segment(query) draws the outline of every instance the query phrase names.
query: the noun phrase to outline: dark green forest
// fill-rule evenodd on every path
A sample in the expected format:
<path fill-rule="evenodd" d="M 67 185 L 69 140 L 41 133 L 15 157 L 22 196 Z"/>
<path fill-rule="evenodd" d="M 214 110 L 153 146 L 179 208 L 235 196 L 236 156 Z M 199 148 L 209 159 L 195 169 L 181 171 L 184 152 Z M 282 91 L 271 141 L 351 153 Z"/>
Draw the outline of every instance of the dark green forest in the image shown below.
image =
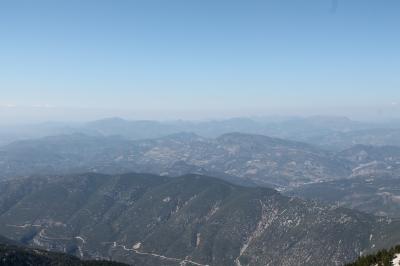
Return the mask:
<path fill-rule="evenodd" d="M 392 266 L 392 262 L 396 254 L 400 253 L 400 245 L 397 246 L 392 248 L 388 250 L 381 250 L 374 254 L 363 256 L 353 263 L 345 265 L 347 266 L 370 266 L 374 265 L 381 266 Z"/>
<path fill-rule="evenodd" d="M 0 244 L 0 266 L 11 266 L 124 266 L 125 264 L 107 261 L 84 261 L 72 256 L 60 253 L 44 251 L 44 250 L 28 248 L 28 247 L 19 246 L 4 244 Z"/>

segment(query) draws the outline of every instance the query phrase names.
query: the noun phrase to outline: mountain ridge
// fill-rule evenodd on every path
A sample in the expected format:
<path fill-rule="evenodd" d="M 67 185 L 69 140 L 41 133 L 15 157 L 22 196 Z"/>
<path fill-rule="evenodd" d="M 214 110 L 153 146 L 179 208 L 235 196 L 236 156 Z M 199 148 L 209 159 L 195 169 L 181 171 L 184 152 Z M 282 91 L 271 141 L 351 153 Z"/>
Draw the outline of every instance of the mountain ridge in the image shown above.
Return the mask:
<path fill-rule="evenodd" d="M 111 259 L 131 264 L 148 265 L 159 265 L 161 261 L 167 265 L 176 265 L 183 263 L 198 265 L 264 265 L 270 263 L 277 265 L 307 264 L 312 265 L 339 265 L 356 259 L 361 252 L 369 251 L 373 245 L 380 247 L 399 241 L 398 230 L 399 224 L 354 211 L 283 196 L 274 190 L 260 187 L 253 188 L 237 186 L 215 178 L 193 175 L 172 178 L 144 174 L 104 175 L 90 173 L 42 180 L 42 186 L 22 195 L 15 192 L 32 179 L 0 182 L 0 189 L 8 183 L 0 199 L 0 234 L 55 251 L 66 251 L 84 258 Z M 3 209 L 4 203 L 3 198 L 16 196 L 13 205 Z"/>
<path fill-rule="evenodd" d="M 50 137 L 36 140 L 17 142 L 0 148 L 0 165 L 5 166 L 0 173 L 3 177 L 28 175 L 33 173 L 46 174 L 65 174 L 73 170 L 77 172 L 89 171 L 111 173 L 135 171 L 176 176 L 188 173 L 174 166 L 181 163 L 191 169 L 205 173 L 239 177 L 260 185 L 281 186 L 293 186 L 299 183 L 330 179 L 346 176 L 351 172 L 350 165 L 347 161 L 328 152 L 304 143 L 257 135 L 238 133 L 225 134 L 215 139 L 210 139 L 199 137 L 190 133 L 184 133 L 161 138 L 138 141 L 132 141 L 116 137 L 93 137 L 79 134 Z"/>

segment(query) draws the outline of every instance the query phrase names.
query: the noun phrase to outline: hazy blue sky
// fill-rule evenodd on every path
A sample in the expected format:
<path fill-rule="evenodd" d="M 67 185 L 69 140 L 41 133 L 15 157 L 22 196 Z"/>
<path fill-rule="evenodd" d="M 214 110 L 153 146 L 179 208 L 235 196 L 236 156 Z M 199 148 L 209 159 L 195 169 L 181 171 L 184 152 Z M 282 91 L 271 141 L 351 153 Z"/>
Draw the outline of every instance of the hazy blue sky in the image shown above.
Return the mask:
<path fill-rule="evenodd" d="M 90 110 L 90 114 L 102 116 L 134 113 L 146 116 L 197 116 L 246 115 L 276 113 L 288 114 L 319 113 L 396 115 L 400 110 L 400 0 L 291 0 L 262 1 L 150 0 L 137 1 L 111 0 L 64 0 L 34 1 L 0 0 L 0 110 L 4 116 L 42 114 L 60 114 L 68 110 Z"/>

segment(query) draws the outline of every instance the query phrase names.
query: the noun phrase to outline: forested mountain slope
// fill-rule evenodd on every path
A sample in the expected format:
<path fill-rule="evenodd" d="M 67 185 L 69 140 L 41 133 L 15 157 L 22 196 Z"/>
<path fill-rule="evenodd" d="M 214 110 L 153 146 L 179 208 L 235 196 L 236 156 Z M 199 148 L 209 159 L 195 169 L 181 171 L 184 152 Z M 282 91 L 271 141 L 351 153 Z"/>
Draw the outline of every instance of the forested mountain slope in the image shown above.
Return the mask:
<path fill-rule="evenodd" d="M 115 175 L 83 174 L 68 177 L 34 178 L 8 181 L 0 183 L 3 192 L 0 197 L 0 234 L 25 243 L 57 251 L 62 251 L 86 258 L 109 259 L 140 265 L 178 265 L 182 263 L 189 265 L 310 265 L 341 265 L 357 258 L 360 253 L 395 244 L 400 240 L 400 227 L 398 223 L 347 209 L 326 206 L 312 202 L 286 197 L 271 189 L 242 187 L 213 178 L 195 175 L 173 178 L 139 174 Z M 31 183 L 37 184 L 33 189 L 27 190 Z"/>

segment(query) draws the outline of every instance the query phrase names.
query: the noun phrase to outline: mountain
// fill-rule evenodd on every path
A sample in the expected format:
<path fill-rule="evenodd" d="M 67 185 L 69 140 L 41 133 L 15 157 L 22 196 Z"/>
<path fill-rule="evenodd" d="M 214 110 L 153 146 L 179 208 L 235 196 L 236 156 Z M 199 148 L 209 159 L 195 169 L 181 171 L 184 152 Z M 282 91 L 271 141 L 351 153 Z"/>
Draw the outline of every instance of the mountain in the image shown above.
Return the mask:
<path fill-rule="evenodd" d="M 400 243 L 400 223 L 345 209 L 322 205 L 315 202 L 286 197 L 271 189 L 266 188 L 237 186 L 218 179 L 196 175 L 190 175 L 173 178 L 141 174 L 103 175 L 90 173 L 63 177 L 18 179 L 0 182 L 0 234 L 26 244 L 56 251 L 62 251 L 85 258 L 109 259 L 137 265 L 338 265 L 355 260 L 360 254 Z"/>
<path fill-rule="evenodd" d="M 16 141 L 49 136 L 75 133 L 101 137 L 119 136 L 131 140 L 140 140 L 152 138 L 159 138 L 181 132 L 191 132 L 206 138 L 214 138 L 232 132 L 239 132 L 247 134 L 257 134 L 303 142 L 337 151 L 348 148 L 355 144 L 376 145 L 400 145 L 399 123 L 395 121 L 384 123 L 369 123 L 354 121 L 345 117 L 325 116 L 314 116 L 310 117 L 255 117 L 249 118 L 241 117 L 226 119 L 203 121 L 180 121 L 127 120 L 116 117 L 103 119 L 84 123 L 60 123 L 52 122 L 39 124 L 12 126 L 0 126 L 0 146 Z"/>
<path fill-rule="evenodd" d="M 95 171 L 94 167 L 98 166 L 100 169 L 108 167 L 114 161 L 112 155 L 118 154 L 124 151 L 130 142 L 118 138 L 110 137 L 106 138 L 102 137 L 87 136 L 82 134 L 72 134 L 44 138 L 35 140 L 28 140 L 16 142 L 0 148 L 0 176 L 5 177 L 23 176 L 30 175 L 37 173 L 43 173 L 60 174 L 71 171 L 77 171 L 80 169 L 88 171 L 91 170 Z"/>
<path fill-rule="evenodd" d="M 340 156 L 356 164 L 358 166 L 353 169 L 353 176 L 363 176 L 361 175 L 379 176 L 379 174 L 394 174 L 398 175 L 400 172 L 400 147 L 394 146 L 378 146 L 356 145 L 352 147 L 341 152 L 339 155 Z"/>
<path fill-rule="evenodd" d="M 153 138 L 157 138 L 176 133 L 180 132 L 179 126 L 173 124 L 163 123 L 156 121 L 130 121 L 119 118 L 109 118 L 105 119 L 99 120 L 87 123 L 82 127 L 78 133 L 82 133 L 90 135 L 105 136 L 120 136 L 132 140 Z"/>
<path fill-rule="evenodd" d="M 349 179 L 344 179 L 319 183 L 309 184 L 284 192 L 289 196 L 296 196 L 305 199 L 317 200 L 327 204 L 332 204 L 344 207 L 355 209 L 376 215 L 383 216 L 387 216 L 393 218 L 400 218 L 400 178 L 397 176 L 385 175 L 383 174 L 378 177 L 362 176 Z"/>
<path fill-rule="evenodd" d="M 21 125 L 12 125 L 8 126 L 0 125 L 0 146 L 6 145 L 15 141 L 30 139 L 35 138 L 40 138 L 48 136 L 64 134 L 71 134 L 76 132 L 78 125 L 71 123 L 64 123 L 48 122 L 46 123 L 33 124 Z"/>
<path fill-rule="evenodd" d="M 400 218 L 400 148 L 393 146 L 373 146 L 358 145 L 341 152 L 337 155 L 353 163 L 352 173 L 348 178 L 303 185 L 286 193 L 291 196 L 297 196 L 308 199 L 316 199 L 326 203 L 338 205 L 356 209 L 377 215 L 388 216 L 394 218 Z"/>
<path fill-rule="evenodd" d="M 397 127 L 393 128 L 389 126 L 387 127 L 375 128 L 371 128 L 346 132 L 335 132 L 321 136 L 318 138 L 311 139 L 307 139 L 306 142 L 313 143 L 321 147 L 334 150 L 341 150 L 346 149 L 358 144 L 366 145 L 379 146 L 386 146 L 390 145 L 400 147 L 400 129 Z"/>
<path fill-rule="evenodd" d="M 171 121 L 167 122 L 149 121 L 131 121 L 118 118 L 109 118 L 90 122 L 84 125 L 81 132 L 87 134 L 93 129 L 93 133 L 105 136 L 115 135 L 119 135 L 129 139 L 135 139 L 158 138 L 180 132 L 192 132 L 203 137 L 214 138 L 232 132 L 239 132 L 249 134 L 258 134 L 300 141 L 311 142 L 315 139 L 336 133 L 343 133 L 376 128 L 382 125 L 354 121 L 345 117 L 325 116 L 313 116 L 309 117 L 283 117 L 278 119 L 273 117 L 253 118 L 240 117 L 225 119 L 205 121 Z M 390 125 L 383 125 L 388 127 Z"/>
<path fill-rule="evenodd" d="M 225 134 L 215 139 L 204 138 L 192 133 L 180 133 L 157 139 L 132 141 L 117 137 L 97 137 L 78 134 L 56 136 L 33 140 L 16 142 L 0 148 L 0 177 L 6 178 L 36 174 L 62 174 L 86 171 L 108 173 L 119 173 L 133 171 L 175 176 L 190 173 L 197 173 L 215 175 L 233 182 L 235 180 L 243 183 L 256 184 L 283 188 L 296 186 L 306 183 L 323 181 L 346 177 L 351 174 L 352 163 L 331 153 L 312 146 L 308 144 L 263 136 L 238 133 Z"/>

